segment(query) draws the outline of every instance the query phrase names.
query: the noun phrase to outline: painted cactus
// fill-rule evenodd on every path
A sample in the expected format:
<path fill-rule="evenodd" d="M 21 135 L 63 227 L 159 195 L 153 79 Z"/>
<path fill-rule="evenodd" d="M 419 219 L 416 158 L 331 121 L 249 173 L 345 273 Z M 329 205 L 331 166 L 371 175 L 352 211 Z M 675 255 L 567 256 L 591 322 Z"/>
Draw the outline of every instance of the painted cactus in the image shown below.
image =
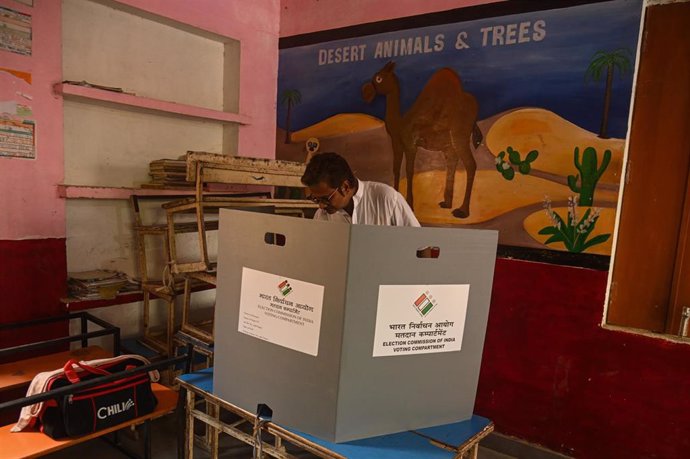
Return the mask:
<path fill-rule="evenodd" d="M 510 146 L 507 147 L 508 157 L 508 161 L 505 160 L 506 151 L 501 151 L 496 159 L 496 165 L 497 171 L 501 173 L 506 180 L 513 180 L 515 173 L 513 166 L 517 166 L 519 172 L 525 175 L 531 171 L 531 164 L 538 156 L 538 151 L 534 150 L 530 151 L 526 156 L 524 160 L 521 160 L 519 151 L 515 150 Z"/>
<path fill-rule="evenodd" d="M 611 157 L 611 151 L 607 149 L 604 153 L 601 166 L 597 168 L 598 164 L 597 151 L 592 147 L 587 147 L 583 152 L 582 160 L 580 163 L 579 148 L 575 146 L 574 157 L 574 163 L 580 174 L 574 176 L 569 174 L 568 179 L 568 184 L 571 190 L 580 194 L 579 202 L 581 206 L 592 206 L 596 184 L 609 164 Z M 578 186 L 578 180 L 582 183 Z"/>

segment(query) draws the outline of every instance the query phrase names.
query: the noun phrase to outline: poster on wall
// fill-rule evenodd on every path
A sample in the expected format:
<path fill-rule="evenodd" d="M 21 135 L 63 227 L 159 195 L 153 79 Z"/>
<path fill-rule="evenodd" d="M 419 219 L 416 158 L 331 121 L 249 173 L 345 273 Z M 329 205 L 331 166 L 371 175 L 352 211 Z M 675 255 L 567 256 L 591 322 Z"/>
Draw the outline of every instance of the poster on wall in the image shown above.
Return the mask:
<path fill-rule="evenodd" d="M 26 121 L 20 122 L 4 119 L 0 119 L 0 156 L 6 156 L 24 158 L 35 158 L 33 143 L 34 133 L 34 124 Z"/>
<path fill-rule="evenodd" d="M 423 226 L 499 229 L 499 244 L 546 253 L 610 254 L 627 131 L 642 5 L 642 0 L 612 0 L 587 3 L 547 2 L 504 2 L 460 9 L 403 21 L 381 23 L 379 32 L 375 24 L 282 39 L 280 51 L 276 158 L 304 162 L 307 139 L 319 141 L 319 151 L 336 151 L 347 159 L 360 179 L 384 182 L 396 187 L 406 198 Z"/>
<path fill-rule="evenodd" d="M 35 122 L 33 118 L 31 87 L 32 78 L 30 73 L 6 68 L 0 68 L 0 157 L 10 157 L 30 159 L 35 159 L 36 155 L 35 146 Z"/>
<path fill-rule="evenodd" d="M 32 16 L 7 8 L 0 7 L 0 50 L 4 50 L 23 55 L 30 56 L 32 52 Z"/>

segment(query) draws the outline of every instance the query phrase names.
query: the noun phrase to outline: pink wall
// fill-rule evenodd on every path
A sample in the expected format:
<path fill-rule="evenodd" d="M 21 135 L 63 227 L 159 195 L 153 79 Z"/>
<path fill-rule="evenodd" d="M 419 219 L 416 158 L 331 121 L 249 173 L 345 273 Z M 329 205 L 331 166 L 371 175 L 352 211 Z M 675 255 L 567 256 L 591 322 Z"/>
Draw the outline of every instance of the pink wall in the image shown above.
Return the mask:
<path fill-rule="evenodd" d="M 266 157 L 274 157 L 275 144 L 278 49 L 278 35 L 280 7 L 279 0 L 263 0 L 249 4 L 245 2 L 217 0 L 120 0 L 121 3 L 222 35 L 241 40 L 240 94 L 240 113 L 251 117 L 251 124 L 240 128 L 238 153 L 243 156 Z"/>
<path fill-rule="evenodd" d="M 63 172 L 62 112 L 62 100 L 53 96 L 52 85 L 61 79 L 61 45 L 60 41 L 61 13 L 60 2 L 37 2 L 33 8 L 8 0 L 0 0 L 0 6 L 18 11 L 32 16 L 33 35 L 32 40 L 32 56 L 25 56 L 0 50 L 0 67 L 32 73 L 31 89 L 33 117 L 36 123 L 36 160 L 0 157 L 0 239 L 64 238 L 65 234 L 65 203 L 58 198 L 56 184 L 62 182 Z"/>
<path fill-rule="evenodd" d="M 349 26 L 447 10 L 494 2 L 503 0 L 350 0 L 346 1 L 338 0 L 280 0 L 281 13 L 280 24 L 280 36 L 284 37 Z"/>
<path fill-rule="evenodd" d="M 52 94 L 52 84 L 62 80 L 61 45 L 61 0 L 36 0 L 33 8 L 11 0 L 0 0 L 0 6 L 33 15 L 33 54 L 30 58 L 0 50 L 0 66 L 33 73 L 32 104 L 37 127 L 37 160 L 0 158 L 0 267 L 0 291 L 5 293 L 0 304 L 0 323 L 56 314 L 63 310 L 58 299 L 65 294 L 66 263 L 65 244 L 65 201 L 58 197 L 57 184 L 62 183 L 64 175 L 62 99 Z M 219 0 L 126 0 L 121 3 L 241 41 L 240 98 L 240 112 L 251 118 L 251 124 L 239 130 L 239 152 L 244 156 L 274 157 L 278 52 L 279 0 L 264 0 L 253 3 Z M 0 346 L 8 344 L 0 336 Z"/>
<path fill-rule="evenodd" d="M 36 123 L 37 156 L 35 160 L 0 158 L 0 209 L 3 213 L 0 219 L 0 239 L 15 240 L 31 238 L 65 238 L 65 202 L 57 196 L 56 184 L 62 183 L 64 168 L 62 122 L 62 100 L 52 95 L 52 84 L 61 80 L 61 10 L 59 1 L 36 1 L 34 8 L 9 0 L 0 0 L 0 5 L 33 16 L 33 56 L 27 57 L 0 50 L 0 66 L 32 73 L 32 106 Z M 240 112 L 251 117 L 251 124 L 240 129 L 239 140 L 239 154 L 249 156 L 274 157 L 278 52 L 279 0 L 255 2 L 249 9 L 244 2 L 229 2 L 222 0 L 200 0 L 193 2 L 182 0 L 126 0 L 119 2 L 168 18 L 241 40 L 240 99 Z"/>

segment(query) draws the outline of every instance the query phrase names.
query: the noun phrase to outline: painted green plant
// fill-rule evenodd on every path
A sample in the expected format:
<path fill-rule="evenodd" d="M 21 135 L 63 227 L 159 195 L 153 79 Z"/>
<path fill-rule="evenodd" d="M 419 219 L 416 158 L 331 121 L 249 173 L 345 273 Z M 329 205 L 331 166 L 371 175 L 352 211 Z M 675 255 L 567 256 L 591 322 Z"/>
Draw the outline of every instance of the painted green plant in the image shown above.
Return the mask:
<path fill-rule="evenodd" d="M 602 138 L 608 138 L 608 122 L 612 96 L 613 76 L 616 71 L 621 77 L 632 70 L 632 63 L 634 59 L 629 49 L 623 48 L 610 51 L 599 50 L 593 56 L 585 73 L 585 80 L 600 81 L 605 74 L 605 87 L 603 112 L 599 135 Z"/>
<path fill-rule="evenodd" d="M 286 115 L 285 128 L 286 133 L 285 138 L 285 143 L 287 144 L 291 143 L 291 120 L 292 108 L 296 105 L 301 103 L 302 96 L 300 91 L 296 89 L 290 89 L 283 91 L 280 96 L 280 104 L 287 107 Z"/>
<path fill-rule="evenodd" d="M 568 198 L 568 213 L 566 222 L 557 212 L 552 210 L 550 198 L 546 197 L 544 203 L 544 207 L 552 223 L 552 226 L 547 226 L 541 229 L 537 234 L 544 235 L 551 235 L 543 244 L 549 244 L 561 241 L 569 252 L 580 253 L 595 245 L 603 243 L 609 239 L 612 234 L 602 234 L 589 238 L 594 229 L 599 217 L 601 209 L 597 208 L 592 209 L 588 208 L 582 217 L 578 219 L 577 210 L 577 197 L 573 196 Z"/>
<path fill-rule="evenodd" d="M 575 166 L 580 173 L 574 176 L 570 174 L 567 179 L 570 189 L 575 192 L 580 194 L 580 205 L 585 206 L 592 206 L 593 203 L 594 193 L 597 183 L 610 163 L 611 157 L 611 151 L 607 149 L 604 153 L 601 165 L 598 165 L 597 151 L 592 147 L 587 147 L 583 152 L 582 160 L 580 163 L 579 148 L 575 146 L 574 159 Z"/>
<path fill-rule="evenodd" d="M 524 160 L 521 159 L 519 151 L 515 150 L 509 145 L 505 151 L 501 151 L 496 158 L 496 170 L 501 173 L 506 180 L 512 180 L 515 175 L 515 166 L 519 172 L 525 175 L 531 171 L 531 163 L 537 158 L 539 153 L 536 149 L 528 152 Z M 506 162 L 506 151 L 508 155 L 508 159 Z"/>

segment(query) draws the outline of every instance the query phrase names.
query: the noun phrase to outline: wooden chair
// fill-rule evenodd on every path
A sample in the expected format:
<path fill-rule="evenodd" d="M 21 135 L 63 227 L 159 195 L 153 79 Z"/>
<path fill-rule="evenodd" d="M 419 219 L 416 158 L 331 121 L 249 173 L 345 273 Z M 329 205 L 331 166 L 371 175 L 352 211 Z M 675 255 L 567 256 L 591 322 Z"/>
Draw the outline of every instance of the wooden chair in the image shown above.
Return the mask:
<path fill-rule="evenodd" d="M 218 213 L 219 208 L 234 208 L 241 209 L 270 207 L 273 212 L 279 214 L 304 217 L 306 213 L 314 210 L 318 207 L 310 201 L 302 199 L 271 199 L 265 187 L 276 186 L 302 187 L 301 178 L 306 166 L 302 163 L 257 158 L 235 157 L 199 152 L 188 152 L 186 157 L 187 165 L 187 180 L 195 182 L 195 196 L 170 202 L 163 205 L 166 210 L 170 263 L 170 273 L 175 274 L 184 274 L 184 297 L 181 330 L 186 333 L 209 344 L 213 344 L 213 323 L 196 324 L 191 319 L 191 293 L 194 289 L 194 282 L 216 287 L 216 263 L 209 258 L 207 245 L 207 231 L 217 230 L 218 221 L 207 220 L 207 214 Z M 196 222 L 196 232 L 198 239 L 196 258 L 189 261 L 180 261 L 176 236 L 182 232 L 176 218 L 185 213 L 194 215 Z M 209 192 L 208 187 L 213 184 L 260 186 L 257 195 L 223 196 Z"/>
<path fill-rule="evenodd" d="M 144 209 L 151 206 L 152 202 L 158 201 L 158 205 L 167 203 L 171 199 L 184 200 L 187 196 L 153 195 L 131 195 L 130 200 L 134 221 L 133 228 L 136 242 L 138 262 L 143 294 L 143 335 L 139 340 L 144 344 L 164 357 L 173 355 L 173 336 L 176 331 L 175 303 L 176 297 L 184 292 L 185 286 L 195 291 L 211 288 L 207 283 L 194 280 L 187 282 L 181 277 L 170 271 L 172 257 L 170 251 L 168 219 L 163 222 L 157 221 Z M 150 261 L 147 256 L 147 249 L 151 247 L 150 239 L 157 239 L 164 252 L 164 264 L 158 272 L 151 273 Z M 175 222 L 172 233 L 178 234 L 198 232 L 197 221 Z M 162 328 L 153 323 L 152 310 L 157 302 L 162 303 L 164 320 Z M 218 221 L 204 221 L 204 231 L 218 230 Z M 212 194 L 213 198 L 229 198 L 227 194 Z M 232 197 L 238 197 L 233 192 Z"/>
<path fill-rule="evenodd" d="M 227 156 L 201 152 L 187 152 L 187 180 L 195 182 L 195 196 L 168 203 L 163 206 L 167 210 L 169 247 L 172 273 L 214 271 L 215 265 L 209 258 L 207 247 L 205 213 L 216 212 L 221 208 L 236 208 L 266 206 L 275 207 L 277 213 L 290 213 L 304 216 L 304 211 L 316 209 L 316 205 L 307 200 L 283 199 L 275 199 L 249 196 L 237 197 L 213 196 L 206 190 L 209 184 L 218 184 L 303 187 L 300 180 L 306 166 L 302 163 L 265 159 Z M 198 237 L 198 256 L 195 260 L 183 262 L 178 259 L 178 251 L 176 240 L 175 216 L 185 212 L 191 212 L 195 214 Z"/>
<path fill-rule="evenodd" d="M 144 333 L 141 339 L 148 346 L 165 356 L 172 355 L 172 337 L 175 331 L 175 296 L 182 291 L 176 287 L 174 277 L 167 270 L 167 264 L 158 276 L 152 277 L 149 272 L 149 261 L 147 257 L 147 238 L 157 238 L 162 242 L 166 263 L 170 260 L 167 224 L 153 224 L 144 221 L 142 200 L 161 199 L 161 196 L 148 197 L 133 195 L 130 198 L 134 219 L 134 231 L 137 248 L 137 255 L 143 294 L 143 325 Z M 163 333 L 155 331 L 151 321 L 151 304 L 157 300 L 163 301 L 165 305 L 166 325 Z M 183 231 L 187 228 L 180 228 L 179 231 Z M 191 230 L 196 230 L 195 224 Z"/>
<path fill-rule="evenodd" d="M 184 291 L 182 315 L 182 321 L 180 331 L 200 340 L 209 345 L 213 345 L 214 340 L 213 335 L 213 321 L 197 322 L 192 320 L 191 313 L 192 293 L 194 282 L 200 282 L 207 285 L 211 288 L 215 288 L 217 283 L 217 277 L 215 273 L 209 273 L 201 271 L 199 272 L 190 272 L 184 274 Z"/>

